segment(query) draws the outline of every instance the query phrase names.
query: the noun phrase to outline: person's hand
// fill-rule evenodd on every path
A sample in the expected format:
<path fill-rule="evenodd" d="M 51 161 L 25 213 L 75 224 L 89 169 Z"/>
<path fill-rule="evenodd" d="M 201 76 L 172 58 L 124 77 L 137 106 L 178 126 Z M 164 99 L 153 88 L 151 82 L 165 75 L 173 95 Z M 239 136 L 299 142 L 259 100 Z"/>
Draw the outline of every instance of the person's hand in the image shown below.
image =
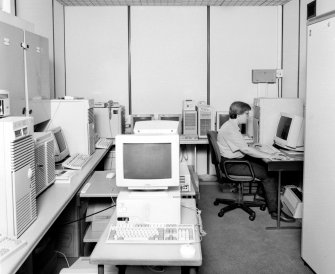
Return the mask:
<path fill-rule="evenodd" d="M 269 159 L 272 160 L 287 160 L 287 156 L 285 154 L 281 153 L 273 153 L 272 155 L 271 153 Z"/>

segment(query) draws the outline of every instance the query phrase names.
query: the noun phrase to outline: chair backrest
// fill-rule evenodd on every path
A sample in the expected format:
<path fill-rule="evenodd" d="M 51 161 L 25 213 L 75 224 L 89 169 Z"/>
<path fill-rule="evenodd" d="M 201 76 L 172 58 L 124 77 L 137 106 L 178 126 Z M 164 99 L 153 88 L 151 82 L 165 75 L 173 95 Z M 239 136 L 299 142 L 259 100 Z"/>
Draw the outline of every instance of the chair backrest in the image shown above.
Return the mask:
<path fill-rule="evenodd" d="M 207 136 L 211 153 L 211 159 L 212 163 L 215 167 L 217 177 L 218 181 L 222 183 L 224 178 L 222 172 L 220 168 L 221 156 L 218 144 L 217 143 L 217 132 L 215 131 L 208 131 L 207 134 Z"/>

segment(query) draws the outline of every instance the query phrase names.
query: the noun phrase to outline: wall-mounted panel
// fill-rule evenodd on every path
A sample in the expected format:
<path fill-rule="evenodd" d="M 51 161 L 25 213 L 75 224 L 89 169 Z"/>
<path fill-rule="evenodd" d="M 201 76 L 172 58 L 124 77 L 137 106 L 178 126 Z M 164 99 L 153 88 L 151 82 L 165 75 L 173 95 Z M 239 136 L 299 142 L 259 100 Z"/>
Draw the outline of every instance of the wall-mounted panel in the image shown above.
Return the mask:
<path fill-rule="evenodd" d="M 30 1 L 22 0 L 16 0 L 16 6 L 17 16 L 34 24 L 34 33 L 42 36 L 48 38 L 49 44 L 49 73 L 51 96 L 54 92 L 54 83 L 53 56 L 54 52 L 53 45 L 53 9 L 52 4 L 53 0 L 28 0 Z"/>
<path fill-rule="evenodd" d="M 85 97 L 92 98 L 96 101 L 106 101 L 111 99 L 117 101 L 128 109 L 128 27 L 127 7 L 65 7 L 65 47 L 66 69 L 66 95 Z"/>
<path fill-rule="evenodd" d="M 54 54 L 55 58 L 54 62 L 55 78 L 55 93 L 53 97 L 61 97 L 65 95 L 65 56 L 65 32 L 64 9 L 62 5 L 58 2 L 54 0 L 54 47 L 55 49 Z"/>
<path fill-rule="evenodd" d="M 202 100 L 206 101 L 207 97 L 207 14 L 206 7 L 131 7 L 131 47 L 132 113 L 181 113 L 182 109 L 182 100 L 187 99 Z"/>
<path fill-rule="evenodd" d="M 267 95 L 271 97 L 278 97 L 278 84 L 252 84 L 252 69 L 277 69 L 278 49 L 278 7 L 211 7 L 210 12 L 210 31 L 211 35 L 210 46 L 210 53 L 211 57 L 210 61 L 211 81 L 210 80 L 211 92 L 210 101 L 212 106 L 217 110 L 228 110 L 231 103 L 238 100 L 252 104 L 255 97 Z"/>
<path fill-rule="evenodd" d="M 284 74 L 282 84 L 282 97 L 298 97 L 299 93 L 299 83 L 298 79 L 299 69 L 298 71 L 299 63 L 299 4 L 299 0 L 293 0 L 286 4 L 283 8 L 283 68 Z"/>

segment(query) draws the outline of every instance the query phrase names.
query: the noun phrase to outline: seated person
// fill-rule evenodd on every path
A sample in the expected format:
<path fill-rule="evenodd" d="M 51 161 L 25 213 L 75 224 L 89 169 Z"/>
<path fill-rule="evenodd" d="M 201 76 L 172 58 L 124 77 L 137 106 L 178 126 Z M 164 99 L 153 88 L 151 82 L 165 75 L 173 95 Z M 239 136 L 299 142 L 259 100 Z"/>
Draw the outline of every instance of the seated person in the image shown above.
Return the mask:
<path fill-rule="evenodd" d="M 228 159 L 243 159 L 249 161 L 253 168 L 256 178 L 260 179 L 264 187 L 266 201 L 270 215 L 273 219 L 277 219 L 277 203 L 278 183 L 276 174 L 267 171 L 267 167 L 261 158 L 278 159 L 285 159 L 285 156 L 279 153 L 270 154 L 260 151 L 253 147 L 249 147 L 242 135 L 240 131 L 239 125 L 247 122 L 248 117 L 251 107 L 246 103 L 237 101 L 231 104 L 229 111 L 229 120 L 224 123 L 218 131 L 217 141 L 220 151 L 222 157 Z M 235 164 L 227 167 L 229 173 L 239 175 L 251 175 L 248 166 Z M 286 222 L 294 222 L 294 219 L 283 212 L 281 212 L 280 220 Z"/>

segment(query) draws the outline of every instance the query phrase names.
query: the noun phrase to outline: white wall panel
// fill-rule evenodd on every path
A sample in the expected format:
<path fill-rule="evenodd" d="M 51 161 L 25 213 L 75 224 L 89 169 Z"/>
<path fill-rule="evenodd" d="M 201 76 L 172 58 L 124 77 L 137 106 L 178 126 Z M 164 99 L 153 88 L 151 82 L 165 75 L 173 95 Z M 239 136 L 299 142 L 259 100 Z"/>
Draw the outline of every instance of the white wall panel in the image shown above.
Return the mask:
<path fill-rule="evenodd" d="M 106 101 L 110 99 L 117 101 L 128 109 L 128 56 L 127 7 L 65 7 L 65 27 L 66 81 L 66 95 L 94 98 L 97 101 Z"/>
<path fill-rule="evenodd" d="M 131 52 L 132 58 L 131 63 L 132 85 L 132 113 L 181 113 L 182 107 L 182 101 L 189 98 L 197 101 L 202 100 L 206 101 L 207 95 L 207 39 L 207 17 L 206 7 L 131 7 Z"/>
<path fill-rule="evenodd" d="M 55 98 L 61 97 L 65 95 L 65 38 L 64 33 L 65 35 L 64 28 L 65 28 L 64 23 L 64 8 L 59 2 L 55 1 L 54 4 L 54 46 L 55 50 L 54 54 L 55 58 L 54 62 L 55 70 Z"/>
<path fill-rule="evenodd" d="M 282 84 L 282 97 L 298 97 L 298 84 L 299 48 L 299 16 L 297 16 L 299 13 L 299 0 L 293 0 L 286 4 L 283 9 L 283 49 L 283 66 L 284 74 Z"/>
<path fill-rule="evenodd" d="M 255 97 L 267 95 L 271 97 L 277 97 L 278 91 L 277 84 L 253 84 L 251 78 L 251 73 L 252 69 L 277 69 L 278 43 L 278 11 L 279 7 L 211 7 L 211 33 L 210 50 L 211 58 L 210 63 L 211 79 L 210 83 L 211 87 L 211 94 L 210 101 L 212 106 L 217 110 L 228 110 L 231 102 L 239 100 L 252 104 Z"/>

